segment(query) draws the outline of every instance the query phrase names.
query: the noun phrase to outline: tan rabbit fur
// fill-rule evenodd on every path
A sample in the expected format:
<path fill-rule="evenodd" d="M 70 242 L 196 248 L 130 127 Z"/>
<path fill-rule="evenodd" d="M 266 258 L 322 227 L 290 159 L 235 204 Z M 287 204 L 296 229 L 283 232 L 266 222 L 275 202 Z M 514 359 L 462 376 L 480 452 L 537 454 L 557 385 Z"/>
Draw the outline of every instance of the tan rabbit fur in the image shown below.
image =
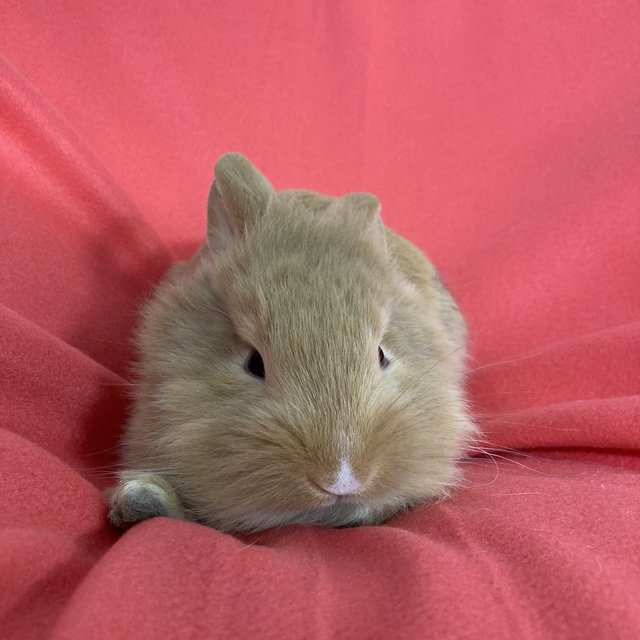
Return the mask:
<path fill-rule="evenodd" d="M 111 521 L 120 526 L 157 514 L 188 518 L 227 531 L 251 531 L 292 522 L 335 526 L 378 523 L 411 505 L 445 496 L 457 480 L 457 460 L 473 427 L 465 407 L 462 385 L 465 351 L 465 326 L 458 309 L 430 263 L 417 248 L 382 225 L 377 198 L 364 193 L 335 198 L 304 191 L 275 191 L 263 175 L 241 154 L 226 154 L 218 160 L 209 201 L 207 241 L 190 261 L 174 267 L 146 307 L 138 336 L 140 355 L 133 414 L 126 430 L 120 484 L 111 490 Z"/>

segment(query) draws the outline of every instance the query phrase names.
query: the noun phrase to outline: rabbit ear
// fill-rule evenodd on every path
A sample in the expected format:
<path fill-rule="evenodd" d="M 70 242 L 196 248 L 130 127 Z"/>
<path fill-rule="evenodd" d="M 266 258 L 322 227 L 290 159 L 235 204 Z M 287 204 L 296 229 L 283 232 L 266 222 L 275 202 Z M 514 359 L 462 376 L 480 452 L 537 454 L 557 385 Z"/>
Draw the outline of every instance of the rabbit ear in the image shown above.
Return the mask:
<path fill-rule="evenodd" d="M 354 192 L 340 198 L 338 206 L 342 212 L 348 215 L 359 219 L 359 223 L 364 231 L 370 233 L 373 238 L 383 249 L 387 254 L 386 236 L 381 217 L 381 204 L 377 197 L 371 194 L 362 192 Z"/>
<path fill-rule="evenodd" d="M 362 192 L 354 192 L 340 198 L 340 206 L 348 213 L 354 214 L 359 216 L 365 224 L 381 223 L 380 213 L 381 209 L 381 205 L 377 197 L 371 194 Z"/>
<path fill-rule="evenodd" d="M 208 203 L 207 240 L 211 250 L 218 252 L 223 249 L 237 236 L 241 235 L 257 221 L 265 212 L 274 190 L 263 174 L 240 153 L 227 153 L 220 157 L 215 167 L 215 179 L 210 191 Z"/>

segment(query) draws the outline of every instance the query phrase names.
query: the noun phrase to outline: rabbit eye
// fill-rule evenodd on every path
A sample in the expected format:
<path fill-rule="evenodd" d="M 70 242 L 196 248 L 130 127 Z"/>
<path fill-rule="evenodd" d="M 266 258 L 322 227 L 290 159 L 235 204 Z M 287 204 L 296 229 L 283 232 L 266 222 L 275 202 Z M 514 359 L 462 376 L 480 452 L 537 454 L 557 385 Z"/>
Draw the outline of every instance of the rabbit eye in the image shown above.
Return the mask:
<path fill-rule="evenodd" d="M 265 379 L 265 371 L 263 359 L 258 351 L 254 349 L 250 353 L 245 363 L 245 370 L 254 376 L 258 378 Z"/>
<path fill-rule="evenodd" d="M 382 369 L 386 369 L 389 365 L 389 361 L 386 356 L 382 348 L 380 346 L 378 349 L 379 364 Z"/>

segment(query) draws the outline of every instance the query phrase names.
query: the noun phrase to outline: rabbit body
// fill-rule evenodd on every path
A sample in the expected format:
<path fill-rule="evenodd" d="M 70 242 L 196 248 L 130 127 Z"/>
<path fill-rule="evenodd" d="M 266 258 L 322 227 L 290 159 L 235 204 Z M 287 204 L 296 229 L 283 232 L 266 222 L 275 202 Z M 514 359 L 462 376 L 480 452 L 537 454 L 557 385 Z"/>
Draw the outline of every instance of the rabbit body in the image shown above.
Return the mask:
<path fill-rule="evenodd" d="M 121 480 L 110 492 L 112 523 L 121 526 L 155 515 L 187 518 L 226 531 L 252 531 L 289 523 L 341 526 L 378 523 L 409 506 L 447 496 L 459 477 L 457 461 L 473 429 L 463 394 L 466 329 L 461 313 L 430 262 L 417 248 L 381 223 L 377 198 L 360 192 L 337 198 L 299 190 L 275 191 L 266 179 L 243 155 L 227 153 L 218 161 L 209 200 L 207 240 L 192 259 L 173 268 L 145 307 L 137 339 L 140 354 L 132 415 L 124 436 Z"/>

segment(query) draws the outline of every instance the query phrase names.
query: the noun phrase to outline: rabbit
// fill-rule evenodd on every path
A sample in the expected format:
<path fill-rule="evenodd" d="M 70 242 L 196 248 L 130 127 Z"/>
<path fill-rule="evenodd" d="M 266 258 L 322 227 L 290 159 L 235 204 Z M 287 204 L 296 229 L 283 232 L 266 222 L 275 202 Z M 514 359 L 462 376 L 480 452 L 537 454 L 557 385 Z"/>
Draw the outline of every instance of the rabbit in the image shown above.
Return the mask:
<path fill-rule="evenodd" d="M 192 258 L 173 267 L 144 309 L 137 339 L 139 352 L 132 414 L 124 433 L 119 483 L 108 490 L 111 522 L 119 528 L 156 515 L 196 521 L 224 532 L 252 532 L 289 523 L 336 527 L 380 524 L 402 510 L 447 497 L 459 481 L 459 458 L 475 428 L 465 401 L 464 384 L 467 329 L 460 311 L 432 264 L 417 248 L 382 224 L 378 198 L 365 192 L 333 197 L 303 190 L 276 191 L 258 169 L 242 155 L 228 152 L 217 160 L 208 205 L 206 241 Z"/>

